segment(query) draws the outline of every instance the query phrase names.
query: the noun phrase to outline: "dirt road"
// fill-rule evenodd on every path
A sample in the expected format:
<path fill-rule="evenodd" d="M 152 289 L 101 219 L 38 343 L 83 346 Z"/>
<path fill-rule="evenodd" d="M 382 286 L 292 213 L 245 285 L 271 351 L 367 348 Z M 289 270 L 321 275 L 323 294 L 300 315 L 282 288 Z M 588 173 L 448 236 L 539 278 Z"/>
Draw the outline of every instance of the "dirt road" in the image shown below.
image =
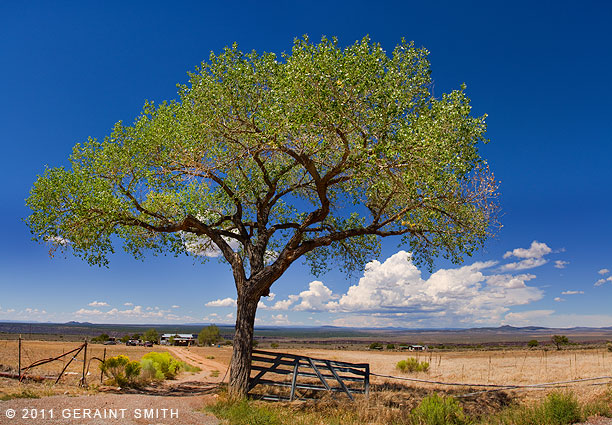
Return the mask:
<path fill-rule="evenodd" d="M 176 382 L 183 382 L 192 380 L 199 381 L 204 381 L 214 383 L 220 382 L 225 376 L 228 366 L 213 359 L 204 357 L 196 353 L 190 351 L 188 347 L 182 347 L 168 346 L 167 349 L 173 356 L 194 366 L 199 367 L 203 371 L 192 374 L 185 373 L 180 376 Z"/>

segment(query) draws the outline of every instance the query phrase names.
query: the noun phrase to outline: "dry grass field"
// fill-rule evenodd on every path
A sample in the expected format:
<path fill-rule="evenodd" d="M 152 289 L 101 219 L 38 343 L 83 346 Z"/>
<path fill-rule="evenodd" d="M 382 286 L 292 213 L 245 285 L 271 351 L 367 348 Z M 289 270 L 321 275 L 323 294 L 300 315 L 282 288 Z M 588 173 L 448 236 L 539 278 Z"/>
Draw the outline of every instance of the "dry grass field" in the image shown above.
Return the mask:
<path fill-rule="evenodd" d="M 420 352 L 341 351 L 324 350 L 290 349 L 280 351 L 320 358 L 357 363 L 369 363 L 371 372 L 377 374 L 446 382 L 475 384 L 528 385 L 605 376 L 612 376 L 612 353 L 604 349 L 564 350 L 557 351 L 531 350 L 486 351 Z M 591 381 L 579 384 L 572 384 L 567 387 L 574 389 L 582 401 L 589 401 L 599 396 L 607 390 L 607 386 Z M 430 362 L 429 372 L 402 373 L 395 368 L 396 363 L 412 356 L 420 361 Z M 412 387 L 418 387 L 431 390 L 445 390 L 454 389 L 467 392 L 466 388 L 443 386 L 435 384 L 404 382 Z M 535 389 L 521 392 L 517 395 L 524 399 L 538 398 L 546 394 L 548 390 Z M 402 381 L 372 376 L 371 383 L 378 384 Z"/>
<path fill-rule="evenodd" d="M 612 376 L 612 352 L 603 349 L 535 350 L 424 352 L 373 351 L 309 349 L 283 349 L 277 351 L 328 359 L 359 363 L 369 362 L 371 372 L 376 374 L 400 376 L 438 381 L 478 384 L 525 385 L 606 376 Z M 29 341 L 22 342 L 22 367 L 36 360 L 56 356 L 77 347 L 78 343 L 69 342 Z M 90 344 L 88 348 L 88 357 L 102 357 L 105 348 L 108 357 L 123 354 L 136 361 L 149 351 L 165 351 L 165 347 L 157 346 L 153 348 Z M 210 359 L 227 366 L 231 357 L 231 347 L 190 347 L 185 349 L 201 358 Z M 55 389 L 48 384 L 32 384 L 51 394 L 60 391 L 77 391 L 74 384 L 82 372 L 83 362 L 73 361 L 68 370 L 71 374 L 62 386 Z M 0 340 L 0 368 L 15 370 L 17 365 L 17 340 Z M 403 374 L 394 368 L 397 362 L 413 356 L 420 361 L 427 361 L 431 365 L 428 372 Z M 605 390 L 605 386 L 588 383 L 572 386 L 581 399 L 587 401 Z M 33 373 L 40 375 L 58 375 L 67 359 L 36 368 Z M 0 394 L 10 392 L 17 384 L 15 380 L 0 379 Z M 432 390 L 444 390 L 450 387 L 421 383 L 407 383 L 411 386 Z M 96 382 L 99 376 L 98 361 L 91 362 L 89 382 Z M 538 397 L 547 391 L 526 391 L 520 397 Z M 372 384 L 382 384 L 386 382 L 401 382 L 379 377 L 372 377 Z M 221 377 L 226 370 L 219 370 Z M 82 353 L 77 359 L 82 359 Z"/>
<path fill-rule="evenodd" d="M 34 383 L 20 384 L 15 379 L 0 378 L 0 395 L 14 392 L 17 388 L 21 389 L 30 389 L 37 393 L 47 395 L 62 393 L 77 393 L 82 392 L 76 385 L 82 374 L 83 362 L 83 351 L 70 364 L 66 370 L 66 374 L 58 386 L 51 385 L 53 381 L 38 384 Z M 77 348 L 82 343 L 76 342 L 42 341 L 22 340 L 21 364 L 23 369 L 37 360 L 54 357 Z M 115 356 L 121 354 L 127 355 L 131 360 L 139 360 L 142 356 L 151 351 L 166 351 L 163 347 L 148 348 L 135 346 L 88 344 L 87 356 L 89 360 L 93 357 L 102 358 L 105 348 L 107 357 Z M 0 340 L 0 370 L 17 372 L 18 358 L 18 340 Z M 30 373 L 34 375 L 46 375 L 57 376 L 70 359 L 70 354 L 61 359 L 32 369 Z M 88 382 L 99 382 L 100 371 L 98 366 L 99 362 L 93 359 L 89 365 Z"/>
<path fill-rule="evenodd" d="M 78 347 L 83 343 L 75 342 L 37 341 L 25 340 L 22 343 L 22 358 L 21 360 L 22 368 L 37 360 L 45 358 L 55 357 Z M 163 347 L 157 346 L 151 348 L 136 346 L 94 344 L 90 343 L 87 348 L 87 358 L 97 357 L 102 358 L 105 348 L 107 353 L 107 357 L 115 356 L 121 354 L 126 355 L 132 360 L 139 360 L 142 356 L 151 351 L 166 351 Z M 16 369 L 18 362 L 18 341 L 12 340 L 0 340 L 0 365 L 11 367 Z M 62 360 L 43 365 L 32 370 L 32 373 L 38 375 L 53 374 L 57 375 L 69 360 L 69 356 L 65 356 Z M 67 370 L 69 372 L 82 372 L 82 365 L 83 353 L 82 351 L 75 360 L 70 365 Z M 91 371 L 98 371 L 97 362 L 91 362 Z"/>

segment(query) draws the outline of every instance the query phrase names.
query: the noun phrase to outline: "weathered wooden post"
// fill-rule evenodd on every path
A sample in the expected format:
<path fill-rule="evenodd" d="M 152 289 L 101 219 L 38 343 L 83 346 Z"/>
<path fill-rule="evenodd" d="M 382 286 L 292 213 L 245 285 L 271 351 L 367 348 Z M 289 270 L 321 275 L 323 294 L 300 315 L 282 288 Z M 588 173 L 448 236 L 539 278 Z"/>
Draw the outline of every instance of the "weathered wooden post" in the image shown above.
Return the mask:
<path fill-rule="evenodd" d="M 103 371 L 101 366 L 100 379 L 100 384 L 104 383 L 103 382 Z M 104 365 L 105 360 L 106 356 L 106 348 L 104 348 L 103 357 L 102 365 Z"/>
<path fill-rule="evenodd" d="M 82 379 L 81 383 L 82 387 L 85 387 L 86 385 L 86 378 L 85 373 L 86 373 L 87 353 L 87 344 L 88 346 L 87 340 L 85 340 L 84 347 L 83 370 L 82 368 Z"/>
<path fill-rule="evenodd" d="M 22 338 L 20 333 L 18 341 L 18 377 L 20 381 L 21 379 L 21 352 Z"/>

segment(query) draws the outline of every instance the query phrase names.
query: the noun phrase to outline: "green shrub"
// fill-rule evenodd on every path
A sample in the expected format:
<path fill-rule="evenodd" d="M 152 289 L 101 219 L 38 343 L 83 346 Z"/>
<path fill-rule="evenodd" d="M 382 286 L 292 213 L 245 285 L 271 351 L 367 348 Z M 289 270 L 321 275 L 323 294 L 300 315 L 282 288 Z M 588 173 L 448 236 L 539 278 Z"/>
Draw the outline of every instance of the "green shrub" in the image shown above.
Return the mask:
<path fill-rule="evenodd" d="M 373 349 L 382 350 L 383 348 L 383 344 L 379 342 L 374 342 L 369 345 L 369 349 Z"/>
<path fill-rule="evenodd" d="M 579 403 L 574 394 L 570 393 L 552 392 L 554 393 L 549 394 L 546 400 L 542 403 L 541 408 L 543 410 L 544 416 L 550 424 L 572 424 L 581 421 L 581 408 Z"/>
<path fill-rule="evenodd" d="M 396 368 L 402 372 L 427 372 L 429 369 L 429 363 L 425 361 L 421 362 L 414 358 L 409 358 L 406 360 L 401 360 L 396 364 Z"/>
<path fill-rule="evenodd" d="M 393 344 L 387 344 L 386 348 L 389 350 L 395 349 L 395 345 Z"/>
<path fill-rule="evenodd" d="M 570 393 L 553 392 L 547 396 L 547 398 L 534 406 L 516 406 L 505 410 L 494 416 L 487 419 L 487 424 L 513 425 L 567 425 L 579 422 L 584 418 L 581 407 L 575 396 Z M 600 406 L 592 404 L 585 406 L 584 411 L 588 414 L 606 413 L 606 410 Z"/>
<path fill-rule="evenodd" d="M 462 408 L 454 398 L 450 397 L 442 397 L 435 393 L 425 398 L 412 412 L 413 423 L 420 425 L 460 425 L 469 423 L 464 414 Z"/>
<path fill-rule="evenodd" d="M 136 361 L 130 361 L 128 357 L 124 355 L 119 355 L 114 357 L 110 357 L 100 364 L 100 368 L 104 374 L 109 378 L 108 383 L 112 385 L 116 385 L 124 387 L 129 386 L 134 386 L 138 384 L 138 379 L 141 369 L 141 364 Z"/>
<path fill-rule="evenodd" d="M 539 344 L 539 342 L 535 339 L 531 339 L 527 344 L 528 347 L 530 348 L 534 348 L 538 346 Z"/>
<path fill-rule="evenodd" d="M 158 371 L 162 374 L 165 379 L 173 379 L 183 367 L 183 363 L 173 358 L 168 352 L 151 352 L 144 355 L 141 361 L 147 361 L 148 374 L 152 374 L 153 368 L 155 371 L 155 380 L 159 376 Z M 148 359 L 153 363 L 149 364 Z"/>
<path fill-rule="evenodd" d="M 142 367 L 142 376 L 144 380 L 149 381 L 161 381 L 165 379 L 165 375 L 155 363 L 152 359 L 142 359 L 140 363 Z"/>
<path fill-rule="evenodd" d="M 612 352 L 612 343 L 608 343 L 607 346 L 608 351 Z"/>
<path fill-rule="evenodd" d="M 271 348 L 278 348 L 279 346 L 279 344 L 277 343 L 271 343 Z"/>

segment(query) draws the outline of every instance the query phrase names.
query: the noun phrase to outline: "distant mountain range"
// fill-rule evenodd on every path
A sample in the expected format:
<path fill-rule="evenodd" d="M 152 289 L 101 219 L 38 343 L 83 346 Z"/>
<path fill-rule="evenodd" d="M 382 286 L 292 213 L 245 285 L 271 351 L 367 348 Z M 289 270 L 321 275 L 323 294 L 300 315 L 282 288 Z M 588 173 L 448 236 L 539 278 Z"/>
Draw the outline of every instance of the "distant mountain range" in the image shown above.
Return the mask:
<path fill-rule="evenodd" d="M 503 343 L 514 344 L 525 342 L 531 339 L 537 339 L 541 341 L 550 341 L 550 337 L 555 334 L 566 335 L 570 340 L 580 342 L 600 342 L 612 340 L 612 327 L 591 328 L 587 327 L 559 328 L 550 328 L 534 326 L 518 327 L 505 325 L 498 327 L 487 327 L 463 329 L 454 328 L 440 329 L 412 329 L 391 327 L 385 328 L 361 328 L 329 326 L 310 327 L 263 326 L 255 327 L 255 338 L 262 340 L 310 341 L 327 342 L 365 342 L 370 341 L 403 342 L 434 344 L 463 344 L 467 345 Z M 24 322 L 2 321 L 0 325 L 0 340 L 3 334 L 45 335 L 47 337 L 60 336 L 69 336 L 82 338 L 97 336 L 103 333 L 113 336 L 120 337 L 127 334 L 141 333 L 153 327 L 160 333 L 197 333 L 210 323 L 182 324 L 177 325 L 165 324 L 99 324 L 72 321 L 65 323 Z M 233 325 L 218 325 L 222 335 L 231 340 L 233 333 Z"/>

